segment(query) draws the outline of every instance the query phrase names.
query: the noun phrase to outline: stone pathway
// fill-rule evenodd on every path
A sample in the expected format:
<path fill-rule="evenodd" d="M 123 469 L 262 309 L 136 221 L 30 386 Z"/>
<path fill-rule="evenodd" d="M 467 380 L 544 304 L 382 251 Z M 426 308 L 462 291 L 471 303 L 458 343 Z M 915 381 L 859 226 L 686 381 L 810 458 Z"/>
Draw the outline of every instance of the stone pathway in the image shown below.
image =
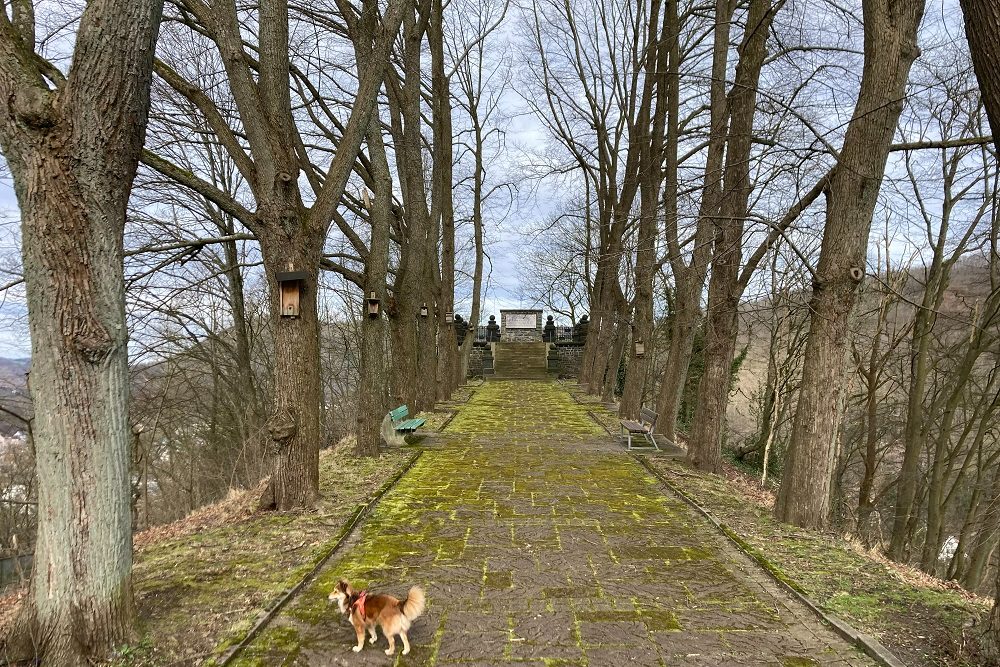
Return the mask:
<path fill-rule="evenodd" d="M 252 645 L 239 664 L 278 665 L 618 665 L 866 665 L 871 663 L 781 590 L 684 504 L 669 495 L 564 391 L 552 382 L 489 382 L 478 390 L 413 468 L 383 500 L 350 543 Z M 363 587 L 402 596 L 412 583 L 425 587 L 429 607 L 412 629 L 410 655 L 384 656 L 385 638 L 354 655 L 354 630 L 325 599 L 339 577 Z"/>

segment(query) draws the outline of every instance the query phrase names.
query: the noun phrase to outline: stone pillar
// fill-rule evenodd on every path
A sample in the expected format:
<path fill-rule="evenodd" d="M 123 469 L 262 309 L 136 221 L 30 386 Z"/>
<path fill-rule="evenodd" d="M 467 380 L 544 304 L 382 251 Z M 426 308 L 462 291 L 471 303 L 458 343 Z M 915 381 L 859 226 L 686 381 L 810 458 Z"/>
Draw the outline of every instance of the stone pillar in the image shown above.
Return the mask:
<path fill-rule="evenodd" d="M 589 318 L 587 314 L 584 314 L 577 323 L 576 327 L 574 328 L 573 337 L 574 342 L 582 344 L 586 342 L 587 334 L 589 326 Z"/>
<path fill-rule="evenodd" d="M 494 315 L 490 315 L 488 323 L 486 327 L 486 342 L 498 342 L 500 339 L 500 326 L 496 323 Z"/>
<path fill-rule="evenodd" d="M 549 315 L 543 329 L 543 342 L 556 342 L 556 329 L 553 316 Z"/>

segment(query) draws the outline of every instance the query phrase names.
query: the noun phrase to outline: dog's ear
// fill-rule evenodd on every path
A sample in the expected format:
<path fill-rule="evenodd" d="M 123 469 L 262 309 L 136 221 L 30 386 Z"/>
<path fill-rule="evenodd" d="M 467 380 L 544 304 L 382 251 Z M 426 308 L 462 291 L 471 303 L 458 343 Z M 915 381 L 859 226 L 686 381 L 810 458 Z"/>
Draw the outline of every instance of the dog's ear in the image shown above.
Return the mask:
<path fill-rule="evenodd" d="M 353 591 L 350 584 L 345 580 L 341 579 L 337 585 L 337 589 L 343 592 L 349 596 L 353 594 Z"/>

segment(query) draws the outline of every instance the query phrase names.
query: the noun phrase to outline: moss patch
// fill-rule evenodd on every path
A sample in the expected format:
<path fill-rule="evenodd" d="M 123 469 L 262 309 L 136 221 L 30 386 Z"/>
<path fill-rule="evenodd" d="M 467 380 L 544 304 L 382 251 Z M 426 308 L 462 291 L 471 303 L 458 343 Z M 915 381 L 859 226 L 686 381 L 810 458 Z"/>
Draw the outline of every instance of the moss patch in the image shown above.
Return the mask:
<path fill-rule="evenodd" d="M 884 565 L 857 552 L 836 536 L 796 528 L 776 521 L 770 511 L 720 477 L 700 473 L 674 461 L 651 457 L 647 460 L 676 487 L 714 515 L 728 535 L 757 557 L 775 576 L 813 600 L 823 609 L 843 619 L 861 631 L 876 637 L 909 665 L 972 664 L 963 651 L 963 631 L 966 625 L 987 611 L 955 592 L 917 586 L 905 582 Z M 785 665 L 816 664 L 812 662 L 795 662 L 801 658 L 786 658 Z"/>
<path fill-rule="evenodd" d="M 410 459 L 411 453 L 388 453 L 376 459 L 337 455 L 327 449 L 320 456 L 320 499 L 311 511 L 260 513 L 245 520 L 154 544 L 137 552 L 133 573 L 142 639 L 134 646 L 124 648 L 114 664 L 127 666 L 194 664 L 214 653 L 218 654 L 247 633 L 258 613 L 299 580 L 335 542 L 345 521 Z M 269 635 L 272 639 L 292 645 L 296 643 L 292 635 Z"/>

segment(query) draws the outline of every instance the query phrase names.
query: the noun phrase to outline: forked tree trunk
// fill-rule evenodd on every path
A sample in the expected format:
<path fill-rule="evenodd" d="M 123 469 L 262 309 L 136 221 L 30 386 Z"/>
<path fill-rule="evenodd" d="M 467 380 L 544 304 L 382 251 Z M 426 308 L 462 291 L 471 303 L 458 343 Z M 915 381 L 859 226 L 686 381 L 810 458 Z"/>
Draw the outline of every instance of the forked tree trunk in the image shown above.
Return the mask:
<path fill-rule="evenodd" d="M 619 417 L 638 420 L 645 394 L 649 363 L 652 352 L 653 318 L 653 284 L 655 276 L 656 250 L 659 233 L 658 209 L 660 188 L 663 181 L 663 148 L 667 109 L 672 99 L 667 71 L 670 33 L 676 29 L 676 19 L 672 24 L 669 11 L 664 11 L 662 25 L 659 25 L 660 0 L 654 0 L 650 7 L 650 23 L 646 53 L 647 81 L 644 88 L 638 124 L 642 131 L 637 139 L 643 144 L 640 165 L 640 217 L 636 257 L 634 323 L 632 331 L 633 341 L 627 355 L 626 377 L 619 408 Z M 643 355 L 639 355 L 635 341 L 642 341 Z"/>
<path fill-rule="evenodd" d="M 705 344 L 705 371 L 699 384 L 697 406 L 688 451 L 688 461 L 697 468 L 717 473 L 721 466 L 721 443 L 729 394 L 738 327 L 738 308 L 742 290 L 739 283 L 742 258 L 742 239 L 747 216 L 750 191 L 750 151 L 759 77 L 766 55 L 766 41 L 774 15 L 782 3 L 769 0 L 751 0 L 733 87 L 728 102 L 731 117 L 726 151 L 725 189 L 716 223 Z"/>
<path fill-rule="evenodd" d="M 676 441 L 676 424 L 688 379 L 695 338 L 701 319 L 701 300 L 712 252 L 713 221 L 718 211 L 728 119 L 726 92 L 726 72 L 728 64 L 730 26 L 734 5 L 726 0 L 717 0 L 713 45 L 712 81 L 710 87 L 710 121 L 711 129 L 704 173 L 704 185 L 690 262 L 686 263 L 682 255 L 677 222 L 677 188 L 679 125 L 679 66 L 680 56 L 678 19 L 674 18 L 677 29 L 671 36 L 670 77 L 672 87 L 666 143 L 666 210 L 665 222 L 668 253 L 675 284 L 675 313 L 670 325 L 670 344 L 659 391 L 657 429 L 670 441 Z M 675 0 L 670 1 L 667 9 L 676 17 L 677 9 Z"/>
<path fill-rule="evenodd" d="M 888 151 L 902 108 L 909 69 L 918 52 L 916 34 L 923 12 L 923 0 L 868 0 L 864 3 L 865 59 L 858 101 L 828 190 L 826 223 L 810 306 L 810 331 L 806 346 L 800 391 L 782 483 L 774 512 L 779 520 L 804 527 L 823 528 L 828 524 L 832 467 L 839 427 L 839 407 L 843 389 L 848 320 L 855 302 L 857 288 L 864 273 L 865 257 L 872 216 L 885 169 Z"/>
<path fill-rule="evenodd" d="M 104 0 L 89 3 L 80 19 L 70 74 L 53 92 L 44 80 L 34 53 L 34 20 L 16 4 L 12 23 L 5 14 L 0 32 L 0 142 L 12 174 L 22 218 L 22 252 L 32 350 L 31 393 L 36 415 L 32 427 L 38 485 L 38 523 L 30 597 L 10 635 L 2 640 L 5 657 L 37 657 L 47 666 L 81 665 L 107 657 L 113 646 L 131 636 L 134 618 L 131 582 L 130 434 L 123 268 L 123 236 L 127 203 L 142 146 L 148 110 L 153 57 L 163 0 Z"/>

